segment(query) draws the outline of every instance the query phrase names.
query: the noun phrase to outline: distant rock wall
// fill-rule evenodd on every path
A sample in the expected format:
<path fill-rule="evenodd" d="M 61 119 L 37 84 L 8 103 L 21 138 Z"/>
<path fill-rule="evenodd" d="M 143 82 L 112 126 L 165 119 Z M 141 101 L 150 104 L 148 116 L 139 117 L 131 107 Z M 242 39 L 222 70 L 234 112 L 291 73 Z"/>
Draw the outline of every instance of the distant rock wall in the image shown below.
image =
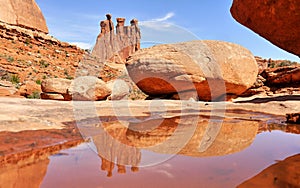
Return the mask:
<path fill-rule="evenodd" d="M 113 17 L 109 14 L 106 14 L 107 20 L 100 22 L 101 31 L 97 38 L 96 44 L 91 54 L 97 57 L 102 61 L 110 60 L 119 63 L 124 63 L 127 57 L 128 57 L 136 51 L 140 49 L 140 40 L 141 36 L 140 29 L 138 26 L 138 20 L 134 19 L 130 21 L 131 25 L 129 26 L 125 26 L 125 18 L 117 18 L 116 33 L 114 30 L 114 25 L 111 19 Z"/>
<path fill-rule="evenodd" d="M 48 27 L 47 27 L 45 19 L 40 9 L 34 0 L 0 0 L 0 21 L 10 24 L 19 26 L 36 30 L 41 31 L 45 33 L 48 33 Z"/>

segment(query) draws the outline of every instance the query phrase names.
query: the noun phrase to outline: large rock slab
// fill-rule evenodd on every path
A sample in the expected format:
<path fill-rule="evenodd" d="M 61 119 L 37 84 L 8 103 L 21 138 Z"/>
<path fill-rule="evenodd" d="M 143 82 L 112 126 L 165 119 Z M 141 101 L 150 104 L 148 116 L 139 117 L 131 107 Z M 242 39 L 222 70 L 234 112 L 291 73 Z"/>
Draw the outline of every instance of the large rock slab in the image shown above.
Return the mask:
<path fill-rule="evenodd" d="M 258 71 L 257 64 L 254 57 L 250 51 L 237 44 L 219 41 L 212 41 L 207 40 L 203 41 L 195 41 L 173 44 L 159 45 L 138 51 L 128 59 L 126 66 L 129 74 L 132 79 L 142 91 L 151 96 L 171 95 L 179 93 L 179 98 L 184 99 L 189 99 L 185 96 L 188 90 L 192 97 L 194 96 L 192 91 L 198 95 L 199 99 L 207 101 L 212 100 L 223 100 L 222 97 L 226 94 L 235 95 L 239 95 L 251 87 L 256 80 Z M 184 93 L 184 97 L 180 97 L 180 93 Z"/>
<path fill-rule="evenodd" d="M 10 24 L 33 29 L 48 33 L 48 28 L 46 24 L 46 21 L 39 7 L 34 0 L 0 0 L 0 21 Z"/>
<path fill-rule="evenodd" d="M 41 88 L 43 92 L 48 93 L 68 94 L 68 89 L 70 88 L 72 81 L 72 80 L 65 79 L 61 78 L 53 78 L 51 79 L 47 79 L 42 81 Z"/>
<path fill-rule="evenodd" d="M 255 1 L 251 0 L 234 0 L 230 11 L 232 15 L 238 22 L 252 30 L 271 42 L 281 48 L 287 51 L 300 56 L 300 13 L 300 1 L 296 0 L 278 0 L 274 1 L 266 0 Z"/>

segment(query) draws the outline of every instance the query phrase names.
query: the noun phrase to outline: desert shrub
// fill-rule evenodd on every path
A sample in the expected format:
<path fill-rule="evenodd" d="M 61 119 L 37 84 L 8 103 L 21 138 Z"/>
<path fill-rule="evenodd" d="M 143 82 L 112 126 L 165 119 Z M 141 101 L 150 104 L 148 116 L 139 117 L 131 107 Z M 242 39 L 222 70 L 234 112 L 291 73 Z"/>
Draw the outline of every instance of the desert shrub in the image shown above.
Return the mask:
<path fill-rule="evenodd" d="M 44 60 L 40 60 L 39 63 L 41 68 L 47 68 L 49 65 L 49 63 Z"/>
<path fill-rule="evenodd" d="M 11 63 L 12 62 L 14 62 L 14 58 L 10 56 L 9 55 L 6 59 L 7 61 Z"/>
<path fill-rule="evenodd" d="M 15 75 L 10 75 L 10 77 L 9 81 L 13 83 L 14 84 L 19 84 L 20 83 L 20 79 L 19 76 L 14 74 Z"/>
<path fill-rule="evenodd" d="M 36 80 L 36 84 L 41 85 L 41 80 Z"/>
<path fill-rule="evenodd" d="M 38 91 L 34 91 L 32 94 L 27 96 L 28 99 L 40 99 L 40 93 Z"/>

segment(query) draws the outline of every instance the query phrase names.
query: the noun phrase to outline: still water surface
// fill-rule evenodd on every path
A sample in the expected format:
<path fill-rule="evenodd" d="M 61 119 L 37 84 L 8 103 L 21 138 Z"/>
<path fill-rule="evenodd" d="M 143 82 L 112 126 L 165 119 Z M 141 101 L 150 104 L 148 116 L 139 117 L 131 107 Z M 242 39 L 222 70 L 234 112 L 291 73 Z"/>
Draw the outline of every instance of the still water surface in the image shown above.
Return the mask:
<path fill-rule="evenodd" d="M 215 136 L 206 128 L 215 124 L 208 125 L 208 121 L 199 121 L 193 130 L 193 134 L 183 146 L 179 144 L 181 137 L 172 137 L 175 133 L 181 136 L 185 134 L 191 117 L 186 117 L 183 122 L 179 123 L 179 117 L 165 119 L 152 119 L 135 123 L 117 120 L 108 121 L 103 124 L 103 130 L 92 136 L 90 140 L 72 148 L 62 150 L 43 159 L 36 159 L 36 163 L 15 167 L 10 167 L 7 171 L 0 170 L 0 182 L 5 182 L 5 187 L 35 187 L 54 188 L 83 187 L 87 188 L 154 187 L 189 187 L 193 188 L 206 187 L 300 187 L 300 125 L 274 124 L 264 122 L 243 120 L 224 120 L 221 127 L 214 126 L 218 132 Z M 147 129 L 137 131 L 137 127 L 148 125 L 157 124 L 158 121 L 159 126 L 146 130 Z M 203 142 L 207 142 L 205 149 L 201 149 Z M 168 143 L 155 147 L 164 142 Z M 204 140 L 210 134 L 209 139 Z"/>

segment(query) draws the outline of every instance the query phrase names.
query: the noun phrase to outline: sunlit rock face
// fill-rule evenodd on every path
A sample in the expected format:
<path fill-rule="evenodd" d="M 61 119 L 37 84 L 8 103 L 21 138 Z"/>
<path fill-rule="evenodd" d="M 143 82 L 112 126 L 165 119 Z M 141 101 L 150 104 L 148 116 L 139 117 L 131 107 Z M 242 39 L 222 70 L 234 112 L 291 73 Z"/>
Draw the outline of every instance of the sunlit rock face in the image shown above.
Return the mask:
<path fill-rule="evenodd" d="M 300 14 L 299 16 L 300 8 L 300 1 L 296 0 L 278 0 L 274 1 L 266 0 L 255 1 L 251 0 L 234 0 L 230 11 L 232 15 L 238 22 L 247 27 L 271 42 L 281 48 L 287 51 L 296 55 L 300 56 Z"/>
<path fill-rule="evenodd" d="M 276 163 L 276 164 L 272 165 L 261 172 L 257 175 L 238 186 L 239 188 L 264 187 L 299 187 L 300 181 L 300 170 L 299 172 L 300 164 L 300 154 L 299 154 L 287 158 L 282 161 Z"/>
<path fill-rule="evenodd" d="M 92 51 L 92 55 L 98 57 L 101 62 L 108 61 L 112 61 L 118 63 L 124 63 L 126 59 L 135 52 L 140 49 L 140 44 L 141 34 L 137 19 L 132 19 L 130 22 L 130 26 L 125 26 L 125 18 L 116 18 L 117 24 L 115 29 L 112 19 L 112 15 L 108 14 L 106 15 L 107 19 L 100 22 L 100 32 L 97 38 L 96 43 Z"/>
<path fill-rule="evenodd" d="M 143 92 L 151 96 L 173 95 L 178 93 L 180 99 L 184 99 L 195 98 L 194 94 L 201 100 L 207 101 L 214 100 L 220 100 L 225 94 L 230 95 L 238 95 L 242 93 L 252 86 L 256 79 L 258 71 L 257 64 L 254 57 L 250 51 L 239 45 L 227 42 L 208 40 L 199 40 L 180 43 L 163 45 L 159 45 L 149 48 L 140 50 L 128 58 L 126 63 L 126 67 L 131 78 Z"/>
<path fill-rule="evenodd" d="M 10 24 L 19 26 L 36 30 L 41 31 L 45 33 L 48 33 L 48 28 L 46 24 L 46 21 L 39 7 L 34 0 L 0 0 L 0 21 L 3 22 Z"/>

